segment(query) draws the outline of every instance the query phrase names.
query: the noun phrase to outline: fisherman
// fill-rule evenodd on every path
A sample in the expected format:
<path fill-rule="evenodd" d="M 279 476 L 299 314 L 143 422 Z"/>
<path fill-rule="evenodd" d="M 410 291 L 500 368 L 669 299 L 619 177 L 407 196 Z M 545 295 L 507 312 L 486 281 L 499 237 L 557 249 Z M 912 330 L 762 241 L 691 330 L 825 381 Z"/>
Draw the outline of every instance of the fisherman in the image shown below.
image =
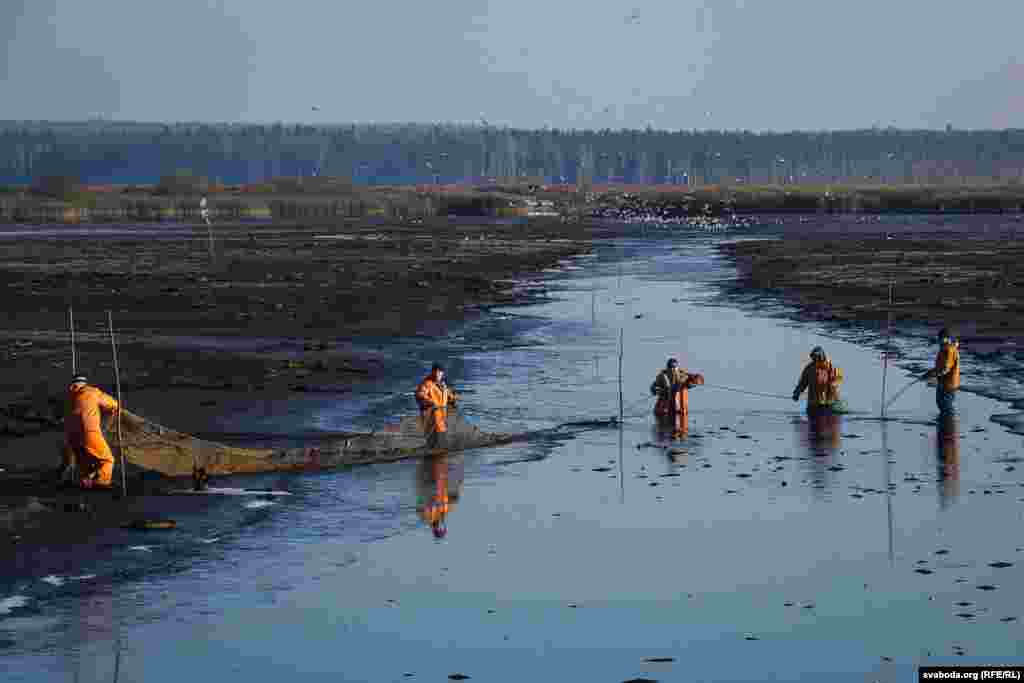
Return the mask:
<path fill-rule="evenodd" d="M 839 368 L 834 366 L 821 347 L 817 345 L 810 353 L 811 360 L 802 371 L 798 384 L 791 395 L 794 402 L 798 401 L 804 390 L 808 390 L 807 407 L 808 414 L 832 409 L 839 401 L 839 385 L 843 379 L 843 373 Z"/>
<path fill-rule="evenodd" d="M 114 414 L 120 409 L 117 401 L 98 388 L 88 384 L 86 377 L 77 374 L 69 384 L 67 409 L 65 419 L 64 467 L 65 473 L 79 469 L 79 487 L 84 488 L 110 488 L 112 481 L 114 459 L 101 428 L 101 413 Z"/>
<path fill-rule="evenodd" d="M 457 406 L 458 397 L 456 393 L 446 385 L 444 368 L 439 364 L 435 363 L 432 367 L 430 374 L 422 380 L 416 390 L 415 395 L 421 411 L 421 425 L 427 436 L 427 446 L 433 450 L 447 448 L 448 416 L 448 408 Z"/>
<path fill-rule="evenodd" d="M 960 387 L 959 342 L 954 339 L 948 329 L 943 328 L 936 337 L 941 347 L 935 359 L 935 366 L 920 378 L 924 380 L 937 379 L 936 401 L 941 417 L 956 415 L 955 402 L 955 396 Z"/>
<path fill-rule="evenodd" d="M 704 383 L 702 374 L 690 373 L 678 367 L 678 362 L 674 357 L 667 360 L 666 368 L 657 375 L 650 388 L 651 395 L 658 398 L 654 411 L 656 417 L 663 420 L 674 419 L 676 432 L 685 431 L 688 417 L 688 388 Z"/>

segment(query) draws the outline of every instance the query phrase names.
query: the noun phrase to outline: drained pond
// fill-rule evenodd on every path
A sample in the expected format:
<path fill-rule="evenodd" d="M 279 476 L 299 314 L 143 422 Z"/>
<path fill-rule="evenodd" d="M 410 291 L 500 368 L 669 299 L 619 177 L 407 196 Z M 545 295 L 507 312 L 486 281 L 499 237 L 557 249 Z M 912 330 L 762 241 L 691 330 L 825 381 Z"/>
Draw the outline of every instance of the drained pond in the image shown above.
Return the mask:
<path fill-rule="evenodd" d="M 933 388 L 911 385 L 880 421 L 882 364 L 875 337 L 852 330 L 840 334 L 788 319 L 780 309 L 723 300 L 715 283 L 733 275 L 714 247 L 723 236 L 640 236 L 632 238 L 596 244 L 594 254 L 521 284 L 548 293 L 530 305 L 487 311 L 436 339 L 379 340 L 396 360 L 390 381 L 353 396 L 310 395 L 277 406 L 255 401 L 227 404 L 209 429 L 240 435 L 373 428 L 414 409 L 412 390 L 434 360 L 444 361 L 466 417 L 485 430 L 515 432 L 619 415 L 619 346 L 621 329 L 623 428 L 594 429 L 565 440 L 540 440 L 434 458 L 320 473 L 237 477 L 217 486 L 270 487 L 292 495 L 204 496 L 177 517 L 177 528 L 167 531 L 112 531 L 82 547 L 37 551 L 0 577 L 0 647 L 5 681 L 179 681 L 183 676 L 222 681 L 439 681 L 457 675 L 476 681 L 621 681 L 906 680 L 921 663 L 1024 662 L 1024 542 L 1020 439 L 989 418 L 1008 409 L 995 399 L 961 391 L 957 423 L 937 424 Z M 830 420 L 812 420 L 789 398 L 810 349 L 820 344 L 845 374 L 842 392 L 851 412 Z M 669 357 L 707 379 L 690 392 L 689 433 L 673 441 L 655 432 L 648 386 Z M 887 372 L 889 398 L 929 365 L 935 349 L 900 338 L 898 359 Z M 440 484 L 450 497 L 443 538 L 437 539 L 422 510 Z M 965 356 L 963 377 L 998 375 Z"/>

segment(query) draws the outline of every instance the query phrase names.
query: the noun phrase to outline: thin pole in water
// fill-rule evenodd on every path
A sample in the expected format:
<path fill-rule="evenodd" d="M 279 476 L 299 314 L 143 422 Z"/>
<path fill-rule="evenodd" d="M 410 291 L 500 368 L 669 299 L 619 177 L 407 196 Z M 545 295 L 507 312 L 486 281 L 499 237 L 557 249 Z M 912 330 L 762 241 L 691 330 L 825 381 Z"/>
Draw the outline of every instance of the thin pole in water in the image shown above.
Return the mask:
<path fill-rule="evenodd" d="M 112 347 L 117 399 L 118 407 L 116 413 L 116 427 L 119 453 L 121 465 L 122 483 L 122 495 L 126 498 L 126 462 L 121 424 L 121 413 L 123 409 L 123 402 L 119 375 L 119 371 L 116 342 L 112 318 L 112 313 L 108 309 L 108 321 Z"/>
<path fill-rule="evenodd" d="M 73 306 L 69 304 L 69 324 L 71 344 L 72 373 L 72 377 L 77 375 L 77 361 L 75 339 L 75 331 L 73 310 Z"/>
<path fill-rule="evenodd" d="M 623 347 L 624 328 L 620 327 L 620 342 L 618 364 L 618 379 L 620 418 L 620 423 L 623 416 L 623 395 L 622 383 L 623 371 L 622 373 L 624 345 Z"/>
<path fill-rule="evenodd" d="M 894 297 L 894 285 L 891 280 L 889 286 L 888 316 L 887 323 L 886 340 L 883 355 L 883 370 L 881 396 L 881 417 L 884 418 L 886 413 L 886 392 L 887 370 L 891 341 L 892 321 L 892 309 Z"/>

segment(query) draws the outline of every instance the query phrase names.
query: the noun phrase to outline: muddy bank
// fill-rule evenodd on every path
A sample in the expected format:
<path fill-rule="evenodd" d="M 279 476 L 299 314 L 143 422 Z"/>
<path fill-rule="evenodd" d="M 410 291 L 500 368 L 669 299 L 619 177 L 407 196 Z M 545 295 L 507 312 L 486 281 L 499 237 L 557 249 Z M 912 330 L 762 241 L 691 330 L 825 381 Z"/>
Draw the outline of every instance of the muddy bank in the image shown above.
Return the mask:
<path fill-rule="evenodd" d="M 222 399 L 245 393 L 272 401 L 316 391 L 342 396 L 361 383 L 389 374 L 388 338 L 433 335 L 489 305 L 514 303 L 524 298 L 503 280 L 556 265 L 559 259 L 588 251 L 590 241 L 611 231 L 550 222 L 525 225 L 454 225 L 446 222 L 433 225 L 239 225 L 217 227 L 214 260 L 210 259 L 205 228 L 172 240 L 126 234 L 93 239 L 53 236 L 43 239 L 18 237 L 0 240 L 0 287 L 7 291 L 8 324 L 0 334 L 0 478 L 57 466 L 62 413 L 62 392 L 72 370 L 66 308 L 73 304 L 77 331 L 78 368 L 107 390 L 113 391 L 113 367 L 105 312 L 112 309 L 119 342 L 119 361 L 127 405 L 144 413 L 147 406 L 164 414 L 175 414 L 179 405 L 186 424 L 168 423 L 185 430 L 195 429 Z M 146 395 L 145 406 L 131 398 Z"/>
<path fill-rule="evenodd" d="M 725 288 L 732 295 L 770 294 L 798 307 L 804 317 L 822 321 L 867 323 L 876 328 L 885 322 L 891 309 L 895 326 L 951 327 L 966 347 L 978 351 L 1024 349 L 1024 239 L 968 240 L 945 238 L 886 238 L 884 234 L 852 237 L 804 237 L 724 244 L 719 249 L 737 265 L 737 279 Z M 891 284 L 894 302 L 888 304 Z"/>

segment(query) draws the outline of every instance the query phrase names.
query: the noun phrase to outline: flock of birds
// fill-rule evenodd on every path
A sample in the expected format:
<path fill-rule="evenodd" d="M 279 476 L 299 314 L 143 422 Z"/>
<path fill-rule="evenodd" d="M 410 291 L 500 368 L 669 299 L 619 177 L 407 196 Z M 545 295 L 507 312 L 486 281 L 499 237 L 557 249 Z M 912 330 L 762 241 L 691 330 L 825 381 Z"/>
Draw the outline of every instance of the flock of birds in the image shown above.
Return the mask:
<path fill-rule="evenodd" d="M 720 215 L 701 214 L 695 215 L 678 215 L 668 209 L 655 209 L 625 206 L 627 207 L 605 207 L 594 209 L 591 213 L 591 218 L 602 220 L 610 220 L 630 224 L 641 224 L 653 227 L 686 227 L 692 229 L 706 231 L 722 231 L 748 228 L 765 222 L 750 216 L 742 216 L 731 213 Z"/>

